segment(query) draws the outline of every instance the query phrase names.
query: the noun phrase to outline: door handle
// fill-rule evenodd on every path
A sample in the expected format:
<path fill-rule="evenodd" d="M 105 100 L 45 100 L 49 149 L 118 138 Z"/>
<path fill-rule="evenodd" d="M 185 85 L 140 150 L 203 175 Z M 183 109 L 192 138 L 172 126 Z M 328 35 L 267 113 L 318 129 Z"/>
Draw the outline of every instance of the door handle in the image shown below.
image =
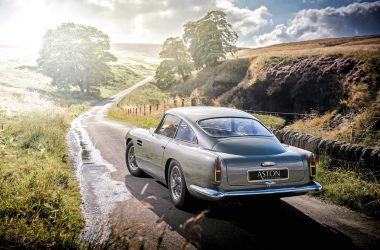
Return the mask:
<path fill-rule="evenodd" d="M 166 146 L 162 145 L 161 147 L 162 149 L 166 149 Z"/>

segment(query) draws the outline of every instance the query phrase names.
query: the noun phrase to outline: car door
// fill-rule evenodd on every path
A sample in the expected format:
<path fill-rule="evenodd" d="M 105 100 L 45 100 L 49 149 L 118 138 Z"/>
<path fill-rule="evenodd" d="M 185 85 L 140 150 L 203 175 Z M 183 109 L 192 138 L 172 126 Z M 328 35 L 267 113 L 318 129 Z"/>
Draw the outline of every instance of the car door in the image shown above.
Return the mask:
<path fill-rule="evenodd" d="M 181 164 L 182 170 L 185 175 L 191 175 L 193 179 L 194 177 L 199 179 L 199 175 L 203 174 L 202 170 L 205 167 L 202 165 L 202 155 L 199 154 L 200 150 L 199 150 L 197 138 L 194 132 L 190 126 L 183 120 L 181 121 L 174 139 L 169 141 L 169 142 L 164 153 L 164 159 L 173 158 L 177 160 Z M 197 167 L 201 164 L 201 169 Z M 161 170 L 165 172 L 165 169 Z"/>
<path fill-rule="evenodd" d="M 143 148 L 143 152 L 141 153 L 144 166 L 147 172 L 159 178 L 163 178 L 161 173 L 163 156 L 164 152 L 169 141 L 173 139 L 177 131 L 180 122 L 179 118 L 175 116 L 170 114 L 166 114 L 164 118 L 161 122 L 159 126 L 154 133 L 149 134 L 148 138 L 142 141 Z"/>

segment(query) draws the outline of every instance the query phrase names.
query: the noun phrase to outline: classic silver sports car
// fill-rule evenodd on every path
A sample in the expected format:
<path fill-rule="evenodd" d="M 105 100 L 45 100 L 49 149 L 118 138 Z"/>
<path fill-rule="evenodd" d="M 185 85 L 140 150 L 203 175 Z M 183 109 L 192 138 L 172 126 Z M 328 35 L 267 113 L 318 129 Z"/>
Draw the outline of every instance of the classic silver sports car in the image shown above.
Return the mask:
<path fill-rule="evenodd" d="M 139 128 L 130 130 L 126 136 L 126 162 L 129 172 L 134 176 L 140 176 L 145 172 L 167 185 L 171 199 L 176 207 L 183 207 L 192 196 L 210 200 L 218 200 L 225 197 L 240 196 L 273 195 L 288 196 L 321 191 L 322 186 L 313 180 L 316 174 L 316 164 L 315 157 L 311 152 L 294 147 L 281 144 L 271 131 L 253 116 L 245 112 L 229 108 L 209 107 L 187 107 L 170 109 L 166 112 L 157 128 L 152 128 L 148 130 Z"/>

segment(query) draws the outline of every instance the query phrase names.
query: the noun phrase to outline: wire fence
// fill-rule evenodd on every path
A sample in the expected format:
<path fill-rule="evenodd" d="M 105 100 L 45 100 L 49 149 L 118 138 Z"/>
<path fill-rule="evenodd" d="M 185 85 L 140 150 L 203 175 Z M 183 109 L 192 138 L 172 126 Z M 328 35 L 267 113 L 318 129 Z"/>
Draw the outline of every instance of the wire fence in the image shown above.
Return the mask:
<path fill-rule="evenodd" d="M 165 113 L 168 109 L 179 107 L 195 106 L 199 105 L 199 103 L 198 99 L 194 98 L 181 98 L 177 97 L 177 98 L 166 99 L 159 103 L 148 104 L 140 105 L 131 105 L 119 106 L 119 108 L 123 110 L 126 115 L 130 115 L 135 116 L 141 115 L 145 116 L 150 115 L 148 116 L 155 115 L 161 115 Z"/>
<path fill-rule="evenodd" d="M 326 125 L 318 128 L 314 128 L 306 127 L 297 129 L 298 132 L 313 134 L 317 136 L 332 138 L 351 143 L 360 143 L 369 138 L 380 138 L 380 130 L 366 129 L 357 129 L 352 126 L 340 129 Z M 195 97 L 191 98 L 185 98 L 176 97 L 163 100 L 159 103 L 140 105 L 133 105 L 119 106 L 119 108 L 123 110 L 124 114 L 130 116 L 161 116 L 169 109 L 179 107 L 197 106 L 200 105 L 199 99 Z M 292 121 L 301 119 L 304 120 L 311 120 L 315 118 L 320 118 L 324 114 L 320 114 L 316 111 L 312 111 L 309 113 L 285 112 L 280 112 L 257 110 L 247 109 L 242 111 L 244 111 L 252 114 L 265 115 L 280 117 L 288 121 Z M 351 114 L 341 115 L 340 118 L 349 121 L 353 121 L 355 117 Z M 369 145 L 378 146 L 378 142 L 376 140 L 371 142 L 367 142 Z M 376 121 L 380 120 L 380 117 L 371 117 L 370 119 Z"/>

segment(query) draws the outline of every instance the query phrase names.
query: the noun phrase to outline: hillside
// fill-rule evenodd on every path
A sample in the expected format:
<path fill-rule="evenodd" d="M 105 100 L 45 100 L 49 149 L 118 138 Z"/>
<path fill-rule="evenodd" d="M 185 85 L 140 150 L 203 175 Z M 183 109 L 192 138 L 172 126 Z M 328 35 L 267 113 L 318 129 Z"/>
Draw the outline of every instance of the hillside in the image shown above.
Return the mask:
<path fill-rule="evenodd" d="M 185 96 L 197 99 L 198 104 L 230 106 L 246 110 L 307 114 L 311 113 L 318 118 L 300 120 L 290 127 L 294 129 L 307 129 L 303 132 L 313 133 L 331 138 L 342 139 L 349 133 L 351 142 L 378 145 L 377 139 L 380 133 L 371 134 L 367 139 L 356 135 L 362 130 L 376 131 L 380 130 L 380 97 L 380 36 L 325 39 L 276 45 L 263 48 L 240 50 L 236 56 L 213 68 L 207 68 L 197 73 L 194 77 L 170 90 L 172 95 Z M 292 122 L 302 115 L 286 118 Z"/>

